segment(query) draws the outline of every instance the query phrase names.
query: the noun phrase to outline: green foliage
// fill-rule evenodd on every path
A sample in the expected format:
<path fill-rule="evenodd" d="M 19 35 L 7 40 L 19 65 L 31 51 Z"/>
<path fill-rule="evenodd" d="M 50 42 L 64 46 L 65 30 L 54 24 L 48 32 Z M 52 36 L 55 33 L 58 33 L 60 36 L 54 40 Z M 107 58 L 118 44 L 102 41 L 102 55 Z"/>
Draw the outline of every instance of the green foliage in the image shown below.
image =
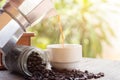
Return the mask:
<path fill-rule="evenodd" d="M 56 8 L 58 12 L 61 16 L 62 26 L 63 24 L 63 30 L 65 37 L 65 43 L 77 43 L 82 45 L 83 49 L 83 56 L 86 57 L 94 57 L 98 56 L 98 55 L 102 57 L 102 43 L 103 41 L 107 43 L 107 44 L 111 44 L 110 43 L 108 39 L 108 34 L 110 34 L 113 36 L 115 36 L 114 33 L 111 28 L 108 19 L 107 21 L 105 16 L 108 15 L 105 13 L 110 13 L 110 11 L 106 9 L 101 9 L 101 5 L 103 4 L 107 5 L 107 1 L 105 0 L 103 0 L 99 1 L 99 4 L 97 4 L 91 0 L 56 0 L 55 5 Z M 44 20 L 35 26 L 30 28 L 29 31 L 35 32 L 36 36 L 33 40 L 33 45 L 44 49 L 46 48 L 46 45 L 50 44 L 59 43 L 60 37 L 59 39 L 60 34 L 59 27 L 57 23 L 58 23 L 55 16 L 54 18 L 50 18 L 46 20 Z"/>
<path fill-rule="evenodd" d="M 5 4 L 6 0 L 0 0 L 0 8 Z"/>

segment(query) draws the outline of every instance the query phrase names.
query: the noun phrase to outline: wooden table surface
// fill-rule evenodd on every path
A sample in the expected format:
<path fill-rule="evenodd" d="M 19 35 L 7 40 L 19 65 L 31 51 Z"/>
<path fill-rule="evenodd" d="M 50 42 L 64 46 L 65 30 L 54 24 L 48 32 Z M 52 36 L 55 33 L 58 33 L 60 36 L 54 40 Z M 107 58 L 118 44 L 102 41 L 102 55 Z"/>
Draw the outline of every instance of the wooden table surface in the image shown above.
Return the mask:
<path fill-rule="evenodd" d="M 81 58 L 80 65 L 81 66 L 79 66 L 82 71 L 87 70 L 90 72 L 96 73 L 100 72 L 104 72 L 105 76 L 105 77 L 98 79 L 96 80 L 120 80 L 120 61 L 105 60 L 101 59 L 93 59 L 83 58 L 82 60 Z M 0 80 L 24 80 L 21 76 L 13 74 L 6 70 L 2 70 L 4 71 L 0 71 Z"/>

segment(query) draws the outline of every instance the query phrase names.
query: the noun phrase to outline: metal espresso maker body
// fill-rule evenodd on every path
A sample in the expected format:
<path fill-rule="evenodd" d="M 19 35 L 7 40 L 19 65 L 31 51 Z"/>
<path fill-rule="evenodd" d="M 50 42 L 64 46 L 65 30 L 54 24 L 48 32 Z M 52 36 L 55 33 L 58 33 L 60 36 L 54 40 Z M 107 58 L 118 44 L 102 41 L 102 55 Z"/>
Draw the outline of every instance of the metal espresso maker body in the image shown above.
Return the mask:
<path fill-rule="evenodd" d="M 0 51 L 6 54 L 10 51 L 13 46 L 15 46 L 16 43 L 24 32 L 26 31 L 26 28 L 37 23 L 38 22 L 39 22 L 43 19 L 48 18 L 48 17 L 56 15 L 56 12 L 51 1 L 49 0 L 34 0 L 36 1 L 30 0 L 6 0 L 6 2 L 0 10 L 0 17 L 4 16 L 4 14 L 6 14 L 10 16 L 11 18 L 11 20 L 9 21 L 4 20 L 5 25 L 1 25 L 3 22 L 4 21 L 0 19 L 0 27 L 2 27 L 2 29 L 0 31 Z M 7 17 L 4 17 L 4 19 L 7 19 Z"/>
<path fill-rule="evenodd" d="M 14 47 L 15 47 L 17 42 L 22 35 L 26 30 L 26 28 L 39 22 L 43 19 L 47 18 L 51 16 L 55 16 L 56 14 L 56 12 L 51 1 L 49 0 L 34 0 L 36 1 L 30 0 L 6 0 L 6 2 L 2 7 L 0 10 L 0 52 L 2 52 L 4 56 L 3 59 L 3 63 L 5 67 L 9 70 L 18 72 L 24 74 L 30 75 L 29 71 L 28 73 L 25 63 L 26 65 L 25 59 L 26 61 L 26 55 L 29 56 L 26 54 L 30 54 L 34 51 L 37 51 L 41 53 L 43 53 L 37 49 L 36 49 L 32 47 L 17 47 L 14 49 Z M 7 16 L 8 16 L 9 16 L 10 20 L 6 20 L 9 18 Z M 12 50 L 13 48 L 14 52 L 11 52 Z M 16 52 L 17 52 L 20 54 L 13 53 Z M 14 62 L 14 66 L 13 64 Z M 22 56 L 24 57 L 21 57 Z"/>

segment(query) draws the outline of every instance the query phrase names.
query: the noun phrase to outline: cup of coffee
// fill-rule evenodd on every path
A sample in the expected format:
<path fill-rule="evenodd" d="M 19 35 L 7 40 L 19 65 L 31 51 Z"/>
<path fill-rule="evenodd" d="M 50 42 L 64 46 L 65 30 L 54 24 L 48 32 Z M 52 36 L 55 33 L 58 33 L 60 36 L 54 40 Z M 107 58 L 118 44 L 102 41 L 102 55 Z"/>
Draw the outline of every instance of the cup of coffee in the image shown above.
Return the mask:
<path fill-rule="evenodd" d="M 80 59 L 82 58 L 82 46 L 78 44 L 64 44 L 64 46 L 61 44 L 52 44 L 47 46 L 47 51 L 49 60 L 52 67 L 59 69 L 74 69 L 78 68 Z"/>

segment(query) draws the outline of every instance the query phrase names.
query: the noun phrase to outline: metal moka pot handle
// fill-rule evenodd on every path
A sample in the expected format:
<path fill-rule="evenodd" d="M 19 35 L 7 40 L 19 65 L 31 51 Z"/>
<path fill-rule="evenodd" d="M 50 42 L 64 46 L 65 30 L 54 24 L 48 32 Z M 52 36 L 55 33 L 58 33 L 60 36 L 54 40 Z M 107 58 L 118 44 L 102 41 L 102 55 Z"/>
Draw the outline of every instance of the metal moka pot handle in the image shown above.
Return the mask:
<path fill-rule="evenodd" d="M 25 31 L 27 27 L 38 21 L 39 22 L 43 19 L 50 16 L 56 15 L 56 12 L 54 8 L 53 9 L 53 5 L 50 0 L 36 0 L 34 3 L 33 0 L 26 0 L 19 6 L 21 7 L 17 8 L 10 2 L 7 3 L 3 8 L 4 12 L 5 12 L 15 20 L 21 27 L 24 31 Z M 9 8 L 10 6 L 11 8 L 11 9 Z"/>

